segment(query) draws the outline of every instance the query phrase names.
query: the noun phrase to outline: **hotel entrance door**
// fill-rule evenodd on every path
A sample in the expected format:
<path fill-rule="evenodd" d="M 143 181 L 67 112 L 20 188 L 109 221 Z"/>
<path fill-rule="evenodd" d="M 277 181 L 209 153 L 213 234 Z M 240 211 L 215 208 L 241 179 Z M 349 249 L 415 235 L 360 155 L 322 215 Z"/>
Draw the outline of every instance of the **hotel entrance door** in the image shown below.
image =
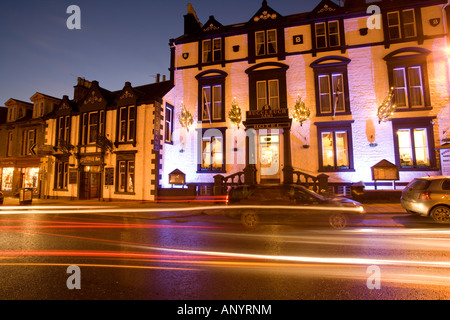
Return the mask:
<path fill-rule="evenodd" d="M 260 177 L 261 183 L 280 183 L 280 135 L 278 131 L 279 130 L 260 130 L 259 141 L 259 153 L 260 173 Z M 262 131 L 266 131 L 267 133 L 260 132 Z"/>

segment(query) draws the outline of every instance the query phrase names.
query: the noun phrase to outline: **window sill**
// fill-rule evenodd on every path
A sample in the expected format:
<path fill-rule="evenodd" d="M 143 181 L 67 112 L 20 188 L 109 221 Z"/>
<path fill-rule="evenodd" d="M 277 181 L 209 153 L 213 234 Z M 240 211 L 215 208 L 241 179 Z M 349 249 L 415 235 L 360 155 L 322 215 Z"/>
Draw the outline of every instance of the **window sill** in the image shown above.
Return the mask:
<path fill-rule="evenodd" d="M 326 168 L 319 168 L 318 172 L 355 172 L 355 169 L 338 169 L 334 168 L 330 169 Z"/>
<path fill-rule="evenodd" d="M 125 192 L 115 191 L 114 194 L 125 195 L 135 195 L 135 192 Z"/>
<path fill-rule="evenodd" d="M 70 190 L 66 189 L 55 189 L 54 187 L 53 191 L 63 192 L 67 192 Z"/>
<path fill-rule="evenodd" d="M 423 111 L 431 110 L 434 108 L 430 107 L 396 107 L 398 108 L 394 111 L 396 112 L 400 112 Z"/>
<path fill-rule="evenodd" d="M 439 169 L 435 167 L 423 167 L 419 168 L 415 167 L 409 168 L 404 168 L 400 167 L 399 170 L 400 171 L 439 171 Z"/>
<path fill-rule="evenodd" d="M 210 171 L 204 170 L 197 170 L 196 173 L 202 173 L 209 174 L 213 173 L 215 174 L 226 173 L 226 170 L 208 170 Z"/>
<path fill-rule="evenodd" d="M 352 115 L 352 113 L 350 112 L 336 112 L 335 114 L 331 113 L 317 113 L 316 115 L 317 117 L 336 116 Z"/>

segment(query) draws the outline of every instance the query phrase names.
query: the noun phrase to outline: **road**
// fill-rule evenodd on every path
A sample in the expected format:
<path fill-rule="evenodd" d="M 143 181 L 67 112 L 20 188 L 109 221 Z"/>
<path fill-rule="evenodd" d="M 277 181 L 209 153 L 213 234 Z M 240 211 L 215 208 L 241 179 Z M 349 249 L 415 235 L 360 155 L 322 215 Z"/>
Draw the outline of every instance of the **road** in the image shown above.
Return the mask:
<path fill-rule="evenodd" d="M 371 214 L 341 230 L 334 230 L 321 219 L 304 218 L 291 225 L 275 224 L 263 225 L 253 229 L 246 229 L 237 221 L 215 214 L 191 214 L 187 212 L 169 212 L 154 214 L 107 207 L 101 212 L 95 212 L 102 209 L 65 207 L 48 209 L 36 207 L 28 210 L 0 210 L 0 300 L 51 300 L 96 299 L 131 300 L 140 299 L 163 300 L 293 300 L 450 299 L 450 226 L 437 224 L 426 218 L 397 214 Z"/>

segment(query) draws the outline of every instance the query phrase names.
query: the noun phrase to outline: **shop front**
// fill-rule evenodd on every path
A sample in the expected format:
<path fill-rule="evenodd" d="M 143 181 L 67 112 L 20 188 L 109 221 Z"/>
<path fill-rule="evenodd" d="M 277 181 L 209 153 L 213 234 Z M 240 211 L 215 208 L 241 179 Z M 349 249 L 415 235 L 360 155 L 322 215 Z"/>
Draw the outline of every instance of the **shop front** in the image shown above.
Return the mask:
<path fill-rule="evenodd" d="M 39 176 L 40 170 L 40 158 L 25 159 L 17 158 L 15 159 L 6 159 L 0 160 L 0 172 L 1 184 L 0 182 L 1 190 L 5 196 L 14 196 L 18 194 L 21 188 L 33 188 L 33 196 L 39 196 L 40 194 Z"/>

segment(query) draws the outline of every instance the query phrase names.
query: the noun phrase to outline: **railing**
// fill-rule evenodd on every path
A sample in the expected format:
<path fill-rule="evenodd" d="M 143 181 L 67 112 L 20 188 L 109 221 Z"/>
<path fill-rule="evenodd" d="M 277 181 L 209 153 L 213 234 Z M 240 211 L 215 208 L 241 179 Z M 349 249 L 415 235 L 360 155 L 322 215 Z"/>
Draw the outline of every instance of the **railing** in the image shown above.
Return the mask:
<path fill-rule="evenodd" d="M 243 171 L 238 172 L 228 176 L 218 175 L 214 176 L 214 189 L 213 191 L 214 195 L 223 195 L 227 193 L 229 187 L 232 187 L 245 184 L 252 185 L 256 184 L 256 169 L 252 167 L 248 167 Z M 289 182 L 285 177 L 285 183 L 291 183 L 304 186 L 305 187 L 319 193 L 328 193 L 328 175 L 322 174 L 315 176 L 296 170 L 292 171 L 293 179 Z"/>
<path fill-rule="evenodd" d="M 321 193 L 328 192 L 328 180 L 329 176 L 324 174 L 321 174 L 316 177 L 306 173 L 300 171 L 294 170 L 293 173 L 293 184 L 301 185 L 318 193 Z"/>
<path fill-rule="evenodd" d="M 241 171 L 226 177 L 222 175 L 215 175 L 214 178 L 214 195 L 223 195 L 227 193 L 228 186 L 229 187 L 231 187 L 239 185 L 243 185 L 245 182 L 245 171 Z"/>

